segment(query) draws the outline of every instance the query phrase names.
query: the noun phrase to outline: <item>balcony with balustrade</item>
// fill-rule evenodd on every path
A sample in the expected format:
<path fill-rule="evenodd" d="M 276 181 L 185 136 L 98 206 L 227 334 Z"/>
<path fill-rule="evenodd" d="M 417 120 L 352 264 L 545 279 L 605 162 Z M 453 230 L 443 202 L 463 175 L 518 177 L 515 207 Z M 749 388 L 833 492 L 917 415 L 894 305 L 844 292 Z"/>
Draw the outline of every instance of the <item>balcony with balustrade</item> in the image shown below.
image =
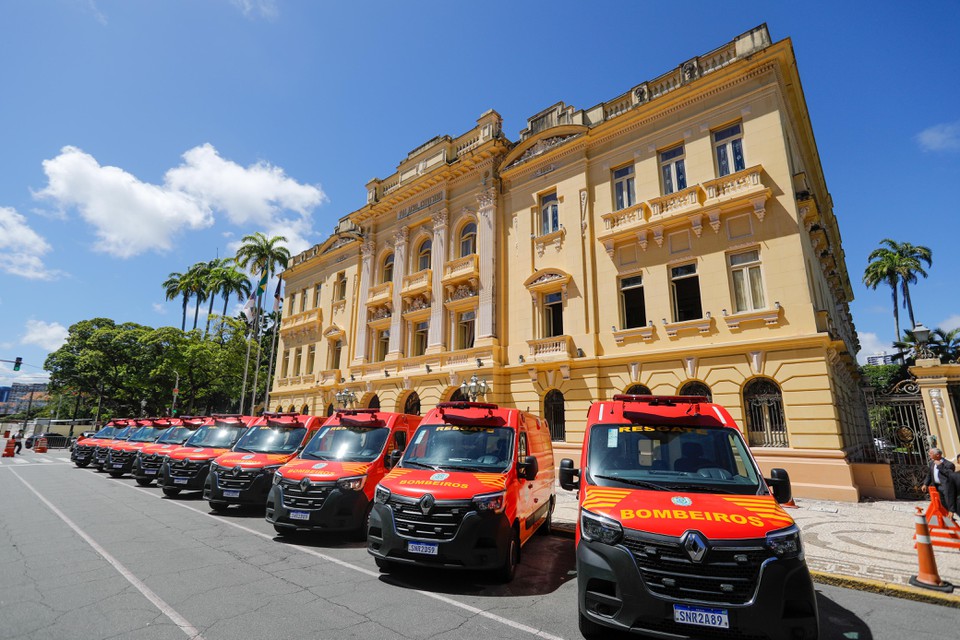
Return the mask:
<path fill-rule="evenodd" d="M 479 266 L 477 254 L 472 254 L 447 262 L 444 266 L 442 282 L 445 286 L 455 288 L 457 284 L 469 283 L 475 288 L 479 280 Z"/>
<path fill-rule="evenodd" d="M 563 335 L 527 341 L 529 352 L 530 360 L 534 362 L 557 360 L 567 360 L 575 357 L 576 353 L 573 338 L 567 335 Z"/>
<path fill-rule="evenodd" d="M 280 326 L 280 333 L 285 339 L 297 335 L 304 335 L 319 331 L 322 325 L 323 315 L 321 309 L 318 308 L 295 314 L 282 318 Z"/>
<path fill-rule="evenodd" d="M 392 302 L 393 296 L 393 282 L 384 282 L 370 287 L 366 304 L 370 307 L 381 305 Z"/>
<path fill-rule="evenodd" d="M 406 299 L 426 294 L 428 297 L 432 287 L 432 269 L 427 268 L 404 277 L 402 281 L 401 295 Z"/>

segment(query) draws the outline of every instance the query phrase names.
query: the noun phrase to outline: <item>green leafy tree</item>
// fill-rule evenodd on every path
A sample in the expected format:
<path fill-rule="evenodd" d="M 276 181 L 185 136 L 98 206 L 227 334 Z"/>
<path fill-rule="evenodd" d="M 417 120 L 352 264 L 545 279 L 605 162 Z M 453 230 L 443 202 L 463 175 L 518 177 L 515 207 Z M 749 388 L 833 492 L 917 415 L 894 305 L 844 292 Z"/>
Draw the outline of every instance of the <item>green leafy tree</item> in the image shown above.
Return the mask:
<path fill-rule="evenodd" d="M 280 270 L 284 269 L 289 261 L 290 255 L 288 250 L 282 243 L 288 242 L 285 236 L 274 236 L 269 238 L 260 232 L 242 237 L 241 245 L 236 254 L 236 262 L 241 268 L 250 270 L 258 281 L 265 271 L 269 278 Z M 262 309 L 262 291 L 258 296 L 258 305 Z"/>

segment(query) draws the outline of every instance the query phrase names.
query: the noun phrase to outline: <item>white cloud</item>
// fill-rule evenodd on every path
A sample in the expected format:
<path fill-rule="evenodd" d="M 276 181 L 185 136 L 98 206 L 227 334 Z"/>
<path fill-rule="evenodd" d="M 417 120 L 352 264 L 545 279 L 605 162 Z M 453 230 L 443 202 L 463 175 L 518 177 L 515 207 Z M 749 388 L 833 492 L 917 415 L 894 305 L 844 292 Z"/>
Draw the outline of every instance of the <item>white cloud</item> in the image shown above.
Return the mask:
<path fill-rule="evenodd" d="M 35 196 L 52 200 L 62 209 L 76 208 L 82 218 L 95 228 L 98 239 L 94 249 L 125 258 L 152 250 L 162 252 L 170 249 L 176 235 L 186 229 L 200 229 L 214 224 L 214 212 L 222 213 L 229 222 L 243 228 L 245 233 L 258 228 L 271 235 L 282 234 L 288 238 L 290 251 L 298 252 L 310 246 L 312 210 L 327 200 L 320 186 L 299 183 L 286 175 L 282 169 L 263 162 L 246 167 L 222 158 L 212 145 L 205 144 L 184 152 L 182 163 L 165 174 L 163 186 L 150 184 L 117 167 L 102 166 L 90 155 L 75 147 L 64 147 L 56 158 L 42 162 L 49 184 Z"/>
<path fill-rule="evenodd" d="M 937 327 L 945 331 L 949 331 L 960 327 L 960 314 L 953 314 L 939 323 Z"/>
<path fill-rule="evenodd" d="M 916 138 L 921 147 L 926 151 L 956 151 L 960 150 L 960 121 L 951 123 L 943 123 L 931 126 L 917 134 Z"/>
<path fill-rule="evenodd" d="M 858 332 L 861 348 L 857 355 L 857 359 L 860 364 L 866 364 L 866 358 L 873 355 L 884 352 L 889 354 L 893 353 L 893 348 L 891 343 L 882 341 L 875 333 L 869 332 Z"/>
<path fill-rule="evenodd" d="M 163 303 L 152 303 L 152 308 L 154 312 L 161 315 L 165 315 L 167 312 L 166 304 L 165 306 Z"/>
<path fill-rule="evenodd" d="M 0 364 L 0 386 L 9 386 L 13 383 L 32 384 L 49 382 L 49 373 L 41 371 L 26 371 L 22 370 L 18 372 L 12 371 L 12 365 Z"/>
<path fill-rule="evenodd" d="M 15 275 L 31 279 L 50 279 L 57 275 L 55 271 L 50 270 L 44 265 L 42 257 L 52 249 L 48 242 L 28 225 L 26 217 L 9 207 L 0 207 L 0 270 Z"/>
<path fill-rule="evenodd" d="M 21 339 L 21 344 L 31 344 L 36 345 L 50 352 L 57 350 L 66 340 L 68 336 L 68 332 L 67 328 L 56 322 L 49 323 L 42 321 L 30 319 L 26 322 L 25 326 L 26 332 Z"/>
<path fill-rule="evenodd" d="M 279 13 L 275 0 L 231 0 L 231 3 L 243 13 L 245 17 L 255 17 L 256 13 L 261 17 L 269 19 L 274 19 L 278 17 Z"/>

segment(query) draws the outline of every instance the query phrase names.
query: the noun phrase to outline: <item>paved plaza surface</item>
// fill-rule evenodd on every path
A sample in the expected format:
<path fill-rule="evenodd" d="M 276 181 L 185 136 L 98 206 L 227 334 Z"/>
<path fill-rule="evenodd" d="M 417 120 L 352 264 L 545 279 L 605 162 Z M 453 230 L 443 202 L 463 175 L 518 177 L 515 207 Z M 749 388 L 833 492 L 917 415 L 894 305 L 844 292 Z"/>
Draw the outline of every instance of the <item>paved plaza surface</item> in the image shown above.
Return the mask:
<path fill-rule="evenodd" d="M 379 572 L 363 544 L 318 536 L 289 542 L 277 538 L 260 510 L 231 509 L 225 516 L 214 515 L 196 493 L 169 500 L 155 487 L 139 488 L 131 478 L 117 479 L 69 464 L 66 451 L 37 454 L 25 451 L 23 457 L 0 459 L 0 491 L 4 497 L 0 514 L 0 639 L 220 638 L 439 638 L 578 638 L 573 540 L 568 536 L 537 536 L 525 548 L 516 580 L 504 586 L 482 575 L 431 571 Z M 960 610 L 817 584 L 823 639 L 901 638 L 936 637 L 960 626 Z M 865 540 L 849 537 L 838 513 L 814 510 L 811 502 L 805 502 L 796 517 L 817 536 L 808 543 L 808 559 L 814 562 L 813 549 L 821 543 L 852 564 L 866 564 Z M 909 518 L 911 513 L 862 504 L 855 508 L 879 513 L 867 530 L 880 537 L 884 519 Z M 558 518 L 575 507 L 574 493 L 561 492 Z"/>

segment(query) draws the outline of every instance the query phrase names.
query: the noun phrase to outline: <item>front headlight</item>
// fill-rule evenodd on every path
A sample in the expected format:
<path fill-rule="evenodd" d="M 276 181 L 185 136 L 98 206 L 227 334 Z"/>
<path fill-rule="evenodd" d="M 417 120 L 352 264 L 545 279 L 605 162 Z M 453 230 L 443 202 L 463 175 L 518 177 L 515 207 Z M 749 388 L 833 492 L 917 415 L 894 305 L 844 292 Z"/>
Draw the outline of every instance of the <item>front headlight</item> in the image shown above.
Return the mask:
<path fill-rule="evenodd" d="M 586 510 L 582 508 L 581 513 L 581 534 L 585 539 L 611 545 L 617 544 L 623 538 L 623 532 L 621 524 L 613 520 Z"/>
<path fill-rule="evenodd" d="M 361 491 L 367 478 L 366 474 L 361 476 L 349 477 L 338 480 L 337 483 L 338 488 L 345 490 L 356 491 Z"/>
<path fill-rule="evenodd" d="M 503 512 L 505 500 L 504 501 L 505 492 L 499 492 L 497 493 L 478 495 L 473 498 L 472 502 L 479 512 L 486 512 L 499 513 Z"/>
<path fill-rule="evenodd" d="M 785 529 L 767 534 L 766 539 L 766 545 L 768 549 L 775 553 L 778 558 L 785 559 L 804 559 L 804 555 L 799 530 L 796 526 L 792 526 Z"/>
<path fill-rule="evenodd" d="M 283 477 L 279 470 L 277 470 L 273 477 L 272 482 L 273 485 L 279 485 Z"/>
<path fill-rule="evenodd" d="M 386 488 L 381 485 L 377 485 L 375 490 L 374 501 L 379 504 L 383 504 L 387 503 L 391 496 L 390 490 Z"/>
<path fill-rule="evenodd" d="M 267 466 L 262 468 L 261 473 L 265 475 L 273 475 L 279 469 L 281 465 L 275 465 L 271 466 Z"/>
<path fill-rule="evenodd" d="M 221 467 L 216 463 L 211 461 L 210 466 L 210 473 L 216 473 L 220 471 Z"/>

